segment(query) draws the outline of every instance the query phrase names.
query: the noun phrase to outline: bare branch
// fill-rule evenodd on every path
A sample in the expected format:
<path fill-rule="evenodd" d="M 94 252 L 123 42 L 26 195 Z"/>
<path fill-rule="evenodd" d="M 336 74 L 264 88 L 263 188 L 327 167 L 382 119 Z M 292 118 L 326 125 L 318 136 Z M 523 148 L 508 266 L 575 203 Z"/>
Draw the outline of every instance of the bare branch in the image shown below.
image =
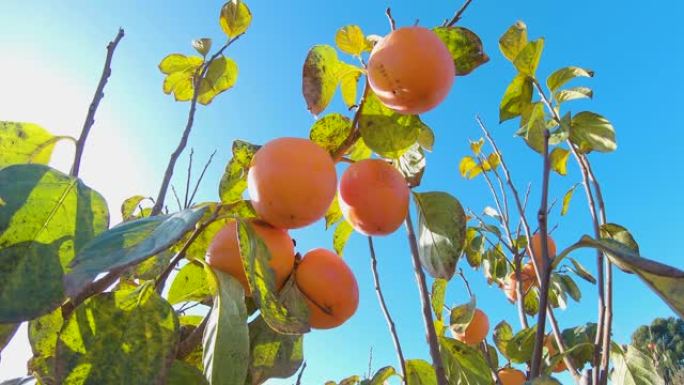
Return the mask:
<path fill-rule="evenodd" d="M 191 206 L 195 197 L 196 194 L 206 172 L 206 171 L 213 160 L 213 158 L 218 150 L 214 150 L 205 164 L 201 173 L 195 185 L 192 193 L 189 199 L 188 207 L 189 206 Z"/>
<path fill-rule="evenodd" d="M 183 206 L 180 201 L 180 199 L 175 188 L 173 184 L 171 186 L 172 192 L 177 204 L 179 211 L 182 211 L 184 207 Z"/>
<path fill-rule="evenodd" d="M 375 290 L 378 298 L 378 301 L 385 317 L 395 348 L 398 360 L 399 360 L 401 373 L 404 383 L 406 382 L 407 375 L 405 358 L 403 352 L 397 332 L 395 324 L 387 307 L 381 287 L 379 279 L 379 275 L 377 269 L 377 262 L 372 237 L 368 236 L 368 242 L 371 259 L 371 269 L 374 281 Z M 369 378 L 370 376 L 370 363 L 369 361 Z M 371 358 L 372 356 L 372 347 L 371 349 Z"/>
<path fill-rule="evenodd" d="M 390 27 L 392 31 L 396 30 L 396 23 L 393 17 L 392 16 L 390 7 L 387 7 L 386 11 L 386 15 L 388 19 L 390 26 Z"/>
<path fill-rule="evenodd" d="M 117 35 L 107 46 L 107 54 L 102 74 L 88 111 L 80 136 L 77 141 L 74 159 L 70 175 L 74 177 L 78 176 L 80 168 L 80 164 L 88 135 L 95 121 L 94 117 L 100 102 L 104 96 L 104 89 L 111 74 L 111 64 L 115 50 L 120 41 L 124 36 L 124 30 L 119 28 Z"/>
<path fill-rule="evenodd" d="M 204 318 L 202 321 L 184 340 L 180 341 L 176 357 L 179 359 L 182 359 L 186 357 L 201 343 L 204 331 L 205 331 L 209 318 L 211 314 L 211 309 L 208 314 Z"/>
<path fill-rule="evenodd" d="M 352 131 L 342 144 L 332 156 L 333 160 L 338 161 L 360 137 L 360 131 L 358 125 L 362 110 L 366 100 L 370 87 L 366 79 L 362 96 L 360 100 L 352 121 Z"/>
<path fill-rule="evenodd" d="M 444 22 L 443 26 L 448 27 L 450 27 L 456 24 L 462 17 L 462 16 L 472 1 L 473 0 L 466 0 L 459 10 L 458 9 L 452 18 Z"/>
<path fill-rule="evenodd" d="M 189 193 L 192 170 L 192 169 L 194 150 L 192 147 L 190 150 L 188 166 L 187 171 L 186 183 L 185 187 L 184 202 L 183 208 L 188 208 L 189 206 L 189 197 L 190 191 Z"/>
<path fill-rule="evenodd" d="M 407 214 L 405 222 L 412 258 L 415 275 L 420 295 L 424 325 L 426 332 L 426 339 L 430 349 L 430 353 L 436 373 L 437 381 L 437 385 L 448 385 L 445 372 L 441 358 L 440 353 L 438 340 L 434 326 L 430 300 L 424 272 L 423 272 L 419 257 L 417 242 L 409 210 Z"/>

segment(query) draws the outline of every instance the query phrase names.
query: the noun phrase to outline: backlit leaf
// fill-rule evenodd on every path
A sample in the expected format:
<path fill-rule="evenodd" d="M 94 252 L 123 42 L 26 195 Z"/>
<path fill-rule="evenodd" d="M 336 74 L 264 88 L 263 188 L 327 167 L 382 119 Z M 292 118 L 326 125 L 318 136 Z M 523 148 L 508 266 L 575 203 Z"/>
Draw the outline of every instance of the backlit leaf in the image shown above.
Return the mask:
<path fill-rule="evenodd" d="M 353 232 L 353 227 L 345 220 L 341 220 L 337 225 L 333 233 L 333 247 L 335 251 L 338 255 L 343 256 L 343 252 L 347 242 L 349 238 Z"/>
<path fill-rule="evenodd" d="M 42 164 L 47 164 L 50 160 L 54 146 L 59 138 L 54 136 L 37 124 L 17 122 L 0 121 L 0 168 L 15 164 L 31 163 Z"/>
<path fill-rule="evenodd" d="M 432 365 L 423 360 L 417 359 L 406 360 L 406 381 L 407 385 L 433 385 L 437 384 L 435 371 Z"/>
<path fill-rule="evenodd" d="M 562 216 L 566 215 L 569 209 L 569 205 L 574 194 L 574 192 L 578 185 L 574 184 L 564 195 L 562 201 L 561 216 Z"/>
<path fill-rule="evenodd" d="M 232 147 L 233 158 L 227 164 L 219 185 L 219 195 L 222 203 L 232 203 L 240 200 L 247 187 L 247 175 L 251 162 L 253 156 L 260 147 L 256 145 L 240 140 L 234 140 Z"/>
<path fill-rule="evenodd" d="M 567 175 L 567 162 L 569 155 L 569 151 L 563 148 L 559 147 L 555 147 L 551 152 L 549 156 L 550 156 L 551 169 L 556 172 L 560 175 Z"/>
<path fill-rule="evenodd" d="M 346 106 L 349 108 L 357 104 L 357 97 L 358 81 L 362 75 L 362 71 L 360 68 L 347 64 L 343 62 L 339 62 L 338 71 L 338 76 L 340 83 L 340 87 L 342 98 Z"/>
<path fill-rule="evenodd" d="M 472 179 L 483 172 L 481 165 L 472 157 L 470 156 L 464 156 L 461 160 L 459 164 L 459 171 L 462 177 L 469 179 Z"/>
<path fill-rule="evenodd" d="M 198 263 L 190 262 L 183 266 L 176 275 L 169 290 L 168 297 L 169 303 L 173 305 L 183 302 L 190 301 L 194 301 L 201 302 L 211 296 L 215 290 L 210 284 L 205 267 Z"/>
<path fill-rule="evenodd" d="M 55 368 L 56 346 L 57 346 L 58 334 L 62 328 L 64 323 L 61 310 L 59 308 L 52 312 L 30 321 L 28 325 L 28 337 L 33 355 L 28 364 L 30 371 L 39 374 L 41 378 L 49 378 L 54 380 L 56 377 Z"/>
<path fill-rule="evenodd" d="M 518 21 L 513 25 L 503 34 L 499 40 L 499 47 L 502 53 L 509 61 L 514 62 L 514 61 L 518 55 L 528 43 L 527 32 L 527 28 L 524 22 Z"/>
<path fill-rule="evenodd" d="M 324 116 L 316 121 L 311 128 L 309 136 L 311 140 L 332 154 L 336 153 L 345 142 L 352 130 L 351 121 L 346 117 L 338 113 L 333 113 Z"/>
<path fill-rule="evenodd" d="M 417 143 L 411 149 L 406 152 L 397 160 L 393 162 L 395 166 L 402 174 L 410 187 L 415 187 L 420 185 L 426 165 L 426 159 L 422 149 Z"/>
<path fill-rule="evenodd" d="M 432 284 L 431 297 L 431 302 L 434 314 L 437 320 L 441 320 L 442 318 L 443 310 L 445 302 L 445 298 L 447 285 L 447 281 L 443 279 L 435 279 Z"/>
<path fill-rule="evenodd" d="M 446 373 L 450 384 L 492 385 L 491 371 L 484 356 L 480 350 L 454 339 L 445 337 L 439 337 L 439 343 L 441 348 L 440 350 Z"/>
<path fill-rule="evenodd" d="M 198 103 L 205 105 L 209 104 L 215 96 L 233 87 L 236 82 L 238 74 L 238 68 L 236 63 L 231 59 L 221 56 L 212 61 L 209 66 L 203 79 L 200 84 L 198 98 Z"/>
<path fill-rule="evenodd" d="M 557 101 L 559 103 L 561 103 L 572 100 L 586 98 L 593 98 L 593 92 L 589 87 L 579 87 L 575 87 L 568 89 L 560 90 L 554 93 L 553 96 Z"/>
<path fill-rule="evenodd" d="M 464 304 L 452 307 L 450 313 L 449 324 L 453 332 L 457 334 L 462 334 L 471 322 L 474 316 L 476 308 L 476 300 L 474 296 L 470 298 L 469 302 Z"/>
<path fill-rule="evenodd" d="M 508 86 L 501 101 L 499 111 L 499 121 L 501 122 L 520 116 L 525 108 L 530 105 L 532 98 L 532 82 L 525 74 L 518 74 L 511 82 Z"/>
<path fill-rule="evenodd" d="M 457 76 L 467 75 L 479 66 L 487 62 L 489 58 L 484 52 L 481 40 L 478 35 L 468 29 L 460 27 L 438 27 L 433 30 L 437 35 L 446 45 L 453 58 Z"/>
<path fill-rule="evenodd" d="M 502 321 L 495 326 L 493 333 L 493 339 L 496 345 L 496 346 L 503 356 L 510 360 L 507 348 L 508 344 L 513 337 L 513 331 L 511 326 L 506 321 Z"/>
<path fill-rule="evenodd" d="M 609 152 L 614 151 L 617 147 L 615 136 L 615 131 L 611 123 L 604 117 L 593 112 L 583 111 L 572 117 L 570 136 L 570 141 L 579 147 L 582 152 L 594 151 L 605 152 Z"/>
<path fill-rule="evenodd" d="M 624 385 L 665 385 L 664 379 L 659 375 L 652 358 L 645 354 L 635 347 L 630 345 L 622 347 L 614 343 L 611 347 L 610 356 L 614 368 L 610 377 L 612 383 Z"/>
<path fill-rule="evenodd" d="M 528 42 L 526 46 L 520 51 L 513 62 L 514 65 L 522 75 L 534 76 L 540 60 L 544 45 L 544 39 L 541 38 L 534 41 Z"/>
<path fill-rule="evenodd" d="M 552 73 L 547 79 L 546 84 L 553 94 L 561 87 L 569 81 L 577 77 L 593 77 L 594 72 L 590 70 L 574 66 L 570 66 L 561 68 Z"/>
<path fill-rule="evenodd" d="M 317 115 L 323 111 L 331 101 L 337 87 L 339 81 L 338 74 L 338 69 L 339 61 L 337 53 L 333 47 L 326 45 L 315 45 L 308 53 L 303 68 L 303 77 L 302 90 L 308 109 L 313 115 Z"/>
<path fill-rule="evenodd" d="M 523 363 L 531 360 L 535 342 L 535 337 L 536 327 L 530 327 L 520 331 L 513 336 L 507 343 L 505 356 L 515 363 Z"/>
<path fill-rule="evenodd" d="M 262 317 L 258 317 L 249 323 L 250 346 L 251 352 L 250 358 L 249 379 L 249 383 L 256 384 L 260 384 L 271 378 L 287 378 L 295 374 L 302 364 L 303 360 L 303 336 L 299 335 L 287 335 L 274 332 L 263 319 Z"/>
<path fill-rule="evenodd" d="M 336 194 L 334 199 L 327 211 L 325 215 L 325 226 L 326 230 L 328 229 L 338 222 L 343 218 L 343 215 L 340 208 L 338 199 L 338 195 Z"/>
<path fill-rule="evenodd" d="M 167 385 L 186 385 L 190 384 L 197 385 L 208 385 L 208 384 L 201 371 L 192 365 L 179 360 L 175 360 L 172 365 L 169 371 Z"/>
<path fill-rule="evenodd" d="M 234 38 L 246 32 L 250 25 L 251 24 L 252 16 L 251 12 L 245 3 L 240 0 L 230 0 L 222 7 L 219 20 L 220 26 L 229 39 Z"/>
<path fill-rule="evenodd" d="M 339 29 L 336 33 L 335 38 L 336 44 L 341 51 L 354 56 L 360 56 L 362 52 L 367 51 L 367 46 L 365 38 L 361 28 L 357 25 L 349 25 Z"/>

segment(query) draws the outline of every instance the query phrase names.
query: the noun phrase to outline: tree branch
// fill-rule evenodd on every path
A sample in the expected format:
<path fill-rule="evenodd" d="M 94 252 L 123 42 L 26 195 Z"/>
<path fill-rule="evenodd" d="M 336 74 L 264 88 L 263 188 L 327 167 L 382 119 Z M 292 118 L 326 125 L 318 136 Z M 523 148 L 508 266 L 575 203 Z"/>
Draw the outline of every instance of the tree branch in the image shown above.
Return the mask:
<path fill-rule="evenodd" d="M 203 64 L 201 72 L 195 74 L 194 78 L 193 91 L 187 122 L 179 143 L 170 158 L 162 182 L 155 204 L 152 209 L 151 216 L 158 215 L 162 210 L 170 181 L 172 177 L 177 159 L 181 155 L 185 148 L 194 123 L 194 115 L 195 115 L 201 82 L 205 77 L 208 70 L 212 62 L 221 55 L 225 49 L 242 36 L 242 34 L 235 37 L 230 40 L 210 58 L 207 62 Z"/>
<path fill-rule="evenodd" d="M 352 131 L 339 148 L 332 155 L 333 160 L 337 162 L 342 158 L 351 147 L 360 137 L 360 131 L 358 125 L 362 110 L 369 92 L 370 88 L 367 78 L 364 87 L 362 96 L 359 102 L 352 121 Z"/>
<path fill-rule="evenodd" d="M 396 30 L 396 23 L 393 17 L 392 16 L 390 7 L 387 7 L 385 12 L 389 22 L 391 30 L 393 31 Z"/>
<path fill-rule="evenodd" d="M 192 205 L 192 203 L 194 199 L 203 178 L 217 151 L 215 150 L 214 150 L 205 164 L 203 169 L 193 189 L 193 191 L 189 199 L 189 205 Z"/>
<path fill-rule="evenodd" d="M 202 321 L 184 340 L 180 341 L 176 357 L 179 359 L 182 359 L 189 355 L 202 340 L 203 334 L 205 329 L 207 325 L 211 310 L 207 315 L 206 315 Z"/>
<path fill-rule="evenodd" d="M 462 16 L 472 1 L 473 0 L 466 0 L 459 10 L 458 9 L 452 18 L 444 22 L 443 26 L 447 27 L 451 27 L 457 23 L 462 17 Z"/>
<path fill-rule="evenodd" d="M 411 217 L 409 209 L 406 217 L 405 224 L 412 257 L 413 265 L 421 301 L 424 324 L 426 332 L 426 338 L 430 349 L 430 353 L 436 373 L 437 385 L 448 385 L 445 372 L 441 358 L 439 348 L 439 341 L 435 330 L 431 307 L 430 299 L 424 273 L 420 262 L 418 248 Z"/>
<path fill-rule="evenodd" d="M 100 102 L 104 96 L 104 89 L 111 74 L 111 62 L 117 45 L 124 36 L 124 30 L 119 28 L 117 35 L 107 46 L 107 54 L 102 74 L 92 101 L 89 107 L 88 112 L 82 130 L 81 134 L 76 143 L 75 156 L 70 175 L 74 177 L 78 176 L 80 168 L 80 164 L 88 135 L 95 121 L 95 114 Z"/>
<path fill-rule="evenodd" d="M 398 335 L 397 333 L 395 324 L 388 309 L 381 289 L 377 267 L 377 262 L 372 237 L 368 236 L 368 242 L 371 259 L 371 269 L 373 277 L 375 290 L 378 298 L 379 303 L 385 317 L 395 348 L 398 360 L 399 360 L 401 373 L 404 384 L 407 380 L 407 375 L 405 359 Z"/>

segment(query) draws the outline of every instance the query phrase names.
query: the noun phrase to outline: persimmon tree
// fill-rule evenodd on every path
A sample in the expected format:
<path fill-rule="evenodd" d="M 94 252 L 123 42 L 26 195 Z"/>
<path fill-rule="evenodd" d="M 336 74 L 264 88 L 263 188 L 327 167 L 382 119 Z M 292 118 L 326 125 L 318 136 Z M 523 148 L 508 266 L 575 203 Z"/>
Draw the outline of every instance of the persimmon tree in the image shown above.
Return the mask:
<path fill-rule="evenodd" d="M 593 95 L 590 87 L 567 85 L 572 80 L 595 76 L 589 69 L 569 65 L 543 77 L 537 72 L 545 40 L 529 40 L 526 24 L 516 22 L 500 36 L 499 49 L 516 71 L 501 100 L 499 120 L 505 130 L 516 120 L 515 133 L 539 158 L 540 181 L 520 190 L 494 137 L 481 116 L 472 122 L 482 132 L 469 141 L 472 153 L 460 159 L 459 172 L 464 178 L 483 181 L 492 197 L 481 209 L 465 209 L 456 197 L 442 191 L 422 191 L 421 180 L 438 133 L 416 115 L 439 107 L 454 82 L 489 61 L 477 33 L 457 25 L 472 1 L 467 0 L 451 18 L 436 26 L 397 26 L 388 8 L 389 31 L 367 36 L 357 24 L 338 28 L 334 46 L 316 44 L 304 57 L 301 88 L 308 109 L 316 118 L 308 138 L 276 138 L 262 145 L 235 140 L 214 202 L 194 202 L 204 171 L 192 189 L 189 175 L 182 200 L 171 184 L 177 161 L 184 152 L 198 109 L 237 84 L 238 65 L 225 54 L 248 30 L 253 16 L 244 1 L 230 0 L 220 9 L 219 24 L 225 35 L 217 50 L 208 37 L 193 41 L 196 54 L 173 53 L 160 60 L 164 92 L 189 105 L 187 121 L 161 181 L 157 197 L 134 196 L 121 203 L 122 223 L 110 227 L 107 200 L 78 179 L 80 164 L 123 30 L 109 43 L 103 72 L 79 138 L 56 136 L 35 123 L 0 122 L 0 350 L 8 344 L 21 322 L 27 322 L 32 353 L 26 378 L 8 380 L 3 384 L 262 384 L 270 378 L 302 377 L 304 336 L 312 328 L 333 328 L 354 316 L 360 294 L 354 274 L 342 257 L 346 242 L 355 232 L 367 238 L 376 294 L 397 354 L 397 362 L 366 376 L 350 375 L 338 384 L 382 384 L 389 380 L 409 385 L 482 384 L 558 384 L 555 373 L 568 372 L 577 384 L 663 384 L 662 376 L 641 347 L 617 344 L 611 335 L 614 267 L 638 276 L 681 317 L 684 305 L 679 287 L 684 283 L 684 272 L 642 257 L 636 240 L 624 226 L 609 221 L 601 185 L 590 161 L 617 148 L 615 130 L 608 119 L 592 111 L 569 113 L 566 103 Z M 373 238 L 405 230 L 416 279 L 431 362 L 413 358 L 403 347 L 383 294 Z M 461 263 L 482 274 L 510 300 L 520 325 L 488 319 L 486 301 L 475 298 Z M 566 214 L 576 190 L 584 190 L 588 204 L 586 228 L 572 245 L 555 245 L 548 218 Z M 561 327 L 553 312 L 582 298 L 576 278 L 595 284 L 599 318 L 580 325 Z M 333 251 L 319 248 L 300 254 L 287 230 L 311 225 L 322 218 L 331 233 Z M 55 142 L 68 139 L 75 143 L 74 161 L 69 174 L 48 166 Z M 460 280 L 471 298 L 466 304 L 447 306 L 446 290 L 461 290 Z M 550 183 L 566 183 L 569 188 L 557 210 L 549 198 Z M 572 253 L 582 247 L 596 250 L 595 261 L 578 261 Z M 338 88 L 347 111 L 326 111 Z M 563 178 L 574 163 L 583 179 L 568 182 Z M 179 207 L 175 213 L 166 203 L 170 187 Z M 541 198 L 537 206 L 530 198 L 532 185 Z M 204 307 L 203 315 L 188 314 L 189 308 Z M 338 179 L 335 163 L 346 164 Z M 595 275 L 582 265 L 596 263 Z"/>

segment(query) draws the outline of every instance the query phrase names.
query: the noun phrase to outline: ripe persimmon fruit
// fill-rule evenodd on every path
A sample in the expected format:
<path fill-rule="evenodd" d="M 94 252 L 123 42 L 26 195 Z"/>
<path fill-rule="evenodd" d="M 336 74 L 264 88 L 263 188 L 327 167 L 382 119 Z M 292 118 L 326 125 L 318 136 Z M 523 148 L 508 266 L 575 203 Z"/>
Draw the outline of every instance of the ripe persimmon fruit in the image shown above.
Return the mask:
<path fill-rule="evenodd" d="M 343 174 L 340 180 L 338 191 L 339 203 L 343 215 L 356 231 L 366 235 L 386 235 L 395 231 L 403 222 L 408 210 L 409 202 L 409 189 L 405 180 L 401 173 L 385 161 L 378 159 L 365 159 L 352 164 Z"/>
<path fill-rule="evenodd" d="M 356 312 L 359 301 L 358 287 L 357 282 L 352 272 L 343 259 L 333 252 L 322 248 L 318 248 L 310 251 L 304 255 L 295 272 L 295 280 L 298 287 L 305 297 L 309 310 L 309 323 L 312 328 L 323 329 L 333 328 L 341 325 L 346 321 Z"/>
<path fill-rule="evenodd" d="M 523 295 L 537 282 L 534 267 L 531 262 L 529 262 L 522 266 L 520 273 L 520 276 L 523 284 L 522 289 Z M 513 271 L 506 279 L 503 288 L 506 296 L 511 302 L 515 302 L 517 299 L 517 293 L 516 289 L 518 282 L 517 277 Z"/>
<path fill-rule="evenodd" d="M 231 221 L 215 234 L 207 250 L 206 261 L 210 266 L 229 274 L 238 280 L 242 285 L 247 295 L 251 295 L 239 247 L 236 221 Z M 249 223 L 256 234 L 265 244 L 271 255 L 269 265 L 273 271 L 277 289 L 281 288 L 291 273 L 294 267 L 295 255 L 293 242 L 286 230 L 276 228 L 260 221 L 250 221 Z"/>
<path fill-rule="evenodd" d="M 335 196 L 337 177 L 334 163 L 328 152 L 310 140 L 298 138 L 279 138 L 266 143 L 255 153 L 250 166 L 247 180 L 249 193 L 253 207 L 261 219 L 278 228 L 291 229 L 303 227 L 312 223 L 323 217 Z"/>
<path fill-rule="evenodd" d="M 558 352 L 554 338 L 551 334 L 545 337 L 545 346 L 547 349 L 550 357 L 555 356 Z M 565 371 L 567 368 L 566 364 L 561 360 L 553 367 L 553 372 L 557 373 Z"/>
<path fill-rule="evenodd" d="M 396 29 L 378 42 L 371 52 L 368 64 L 368 79 L 370 87 L 384 105 L 402 114 L 419 114 L 432 109 L 445 99 L 455 79 L 455 66 L 449 50 L 439 37 L 432 31 L 423 27 L 414 26 Z"/>
<path fill-rule="evenodd" d="M 465 329 L 461 331 L 455 330 L 455 328 L 451 328 L 451 332 L 455 339 L 472 346 L 480 344 L 486 337 L 489 330 L 489 320 L 485 313 L 479 309 L 475 309 L 472 320 Z"/>
<path fill-rule="evenodd" d="M 521 371 L 516 369 L 510 368 L 504 368 L 497 371 L 498 376 L 502 383 L 502 385 L 523 385 L 527 380 L 525 374 Z"/>
<path fill-rule="evenodd" d="M 532 237 L 530 245 L 536 262 L 538 267 L 542 267 L 542 242 L 540 233 L 535 233 Z M 547 234 L 547 243 L 548 255 L 551 260 L 556 256 L 557 251 L 555 242 L 551 236 Z"/>

